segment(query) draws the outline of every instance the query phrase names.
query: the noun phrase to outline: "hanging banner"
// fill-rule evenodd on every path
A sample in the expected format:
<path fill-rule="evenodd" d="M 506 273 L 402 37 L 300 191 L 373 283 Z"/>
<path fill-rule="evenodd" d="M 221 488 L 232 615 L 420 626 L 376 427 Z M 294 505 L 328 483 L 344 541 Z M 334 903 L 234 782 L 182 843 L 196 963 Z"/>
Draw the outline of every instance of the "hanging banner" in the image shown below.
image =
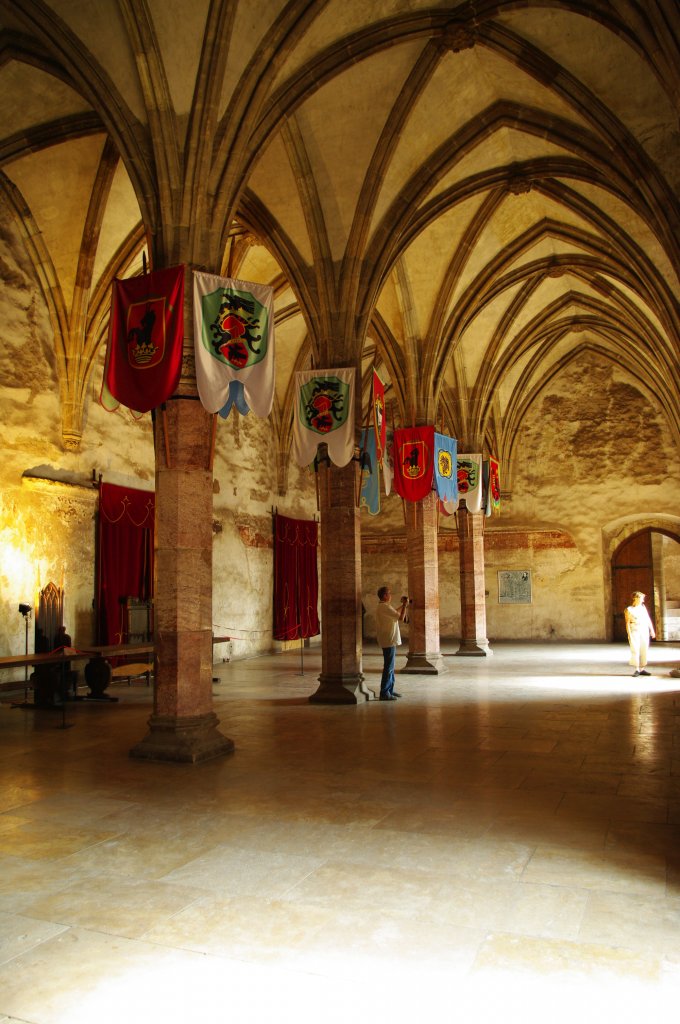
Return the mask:
<path fill-rule="evenodd" d="M 483 465 L 483 491 L 482 504 L 486 517 L 491 516 L 494 511 L 499 513 L 500 509 L 500 490 L 499 467 L 498 461 L 491 456 L 488 460 L 484 460 Z"/>
<path fill-rule="evenodd" d="M 483 460 L 482 467 L 482 507 L 485 517 L 491 517 L 491 501 L 489 484 L 490 480 L 490 471 L 489 460 Z"/>
<path fill-rule="evenodd" d="M 395 429 L 393 449 L 394 457 L 394 488 L 399 495 L 408 501 L 417 501 L 423 498 L 432 490 L 434 463 L 434 428 L 430 426 Z"/>
<path fill-rule="evenodd" d="M 468 512 L 479 512 L 482 506 L 482 454 L 458 454 L 457 462 L 458 498 L 465 499 Z"/>
<path fill-rule="evenodd" d="M 434 437 L 434 474 L 435 488 L 439 497 L 442 501 L 453 502 L 458 500 L 457 469 L 457 440 L 448 436 L 435 432 Z"/>
<path fill-rule="evenodd" d="M 489 471 L 490 475 L 489 484 L 489 490 L 492 512 L 500 513 L 501 503 L 500 468 L 498 460 L 493 457 L 489 457 Z"/>
<path fill-rule="evenodd" d="M 373 372 L 372 393 L 372 414 L 377 460 L 382 467 L 386 446 L 386 428 L 385 405 L 384 386 L 380 378 L 374 368 Z"/>
<path fill-rule="evenodd" d="M 381 470 L 377 460 L 376 439 L 373 428 L 362 430 L 362 453 L 364 457 L 362 461 L 362 477 L 360 503 L 360 508 L 366 508 L 370 515 L 374 516 L 380 513 L 380 480 Z"/>
<path fill-rule="evenodd" d="M 326 442 L 331 462 L 339 466 L 345 466 L 352 457 L 354 446 L 354 389 L 355 371 L 353 367 L 323 370 L 297 371 L 295 375 L 296 402 L 294 420 L 293 455 L 298 465 L 307 466 L 314 460 L 319 443 Z"/>
<path fill-rule="evenodd" d="M 178 384 L 181 371 L 183 340 L 184 266 L 176 266 L 128 279 L 116 279 L 113 284 L 107 353 L 101 401 L 106 408 L 115 408 L 106 392 L 116 401 L 139 413 L 143 413 L 159 406 L 173 394 Z"/>
<path fill-rule="evenodd" d="M 387 497 L 391 492 L 394 473 L 393 464 L 393 441 L 394 443 L 393 431 L 390 429 L 386 431 L 386 442 L 383 454 L 382 472 L 383 474 L 383 483 L 385 494 Z"/>
<path fill-rule="evenodd" d="M 201 402 L 210 413 L 220 412 L 226 418 L 233 404 L 240 411 L 246 406 L 263 419 L 269 415 L 273 402 L 275 377 L 274 356 L 274 323 L 273 290 L 270 286 L 194 271 L 194 335 L 197 385 Z M 232 382 L 238 382 L 242 388 L 235 393 L 231 388 Z"/>

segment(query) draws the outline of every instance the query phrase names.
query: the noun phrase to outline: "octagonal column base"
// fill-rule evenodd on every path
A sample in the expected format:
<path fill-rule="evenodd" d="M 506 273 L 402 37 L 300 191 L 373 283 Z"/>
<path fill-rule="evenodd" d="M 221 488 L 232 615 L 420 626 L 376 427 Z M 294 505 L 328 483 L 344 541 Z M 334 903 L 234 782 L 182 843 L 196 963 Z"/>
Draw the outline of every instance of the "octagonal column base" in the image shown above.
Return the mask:
<path fill-rule="evenodd" d="M 399 674 L 439 674 L 444 668 L 444 663 L 443 658 L 440 653 L 418 653 L 409 651 L 407 657 L 407 661 L 405 666 L 399 670 Z"/>
<path fill-rule="evenodd" d="M 490 649 L 488 640 L 485 638 L 473 640 L 461 640 L 459 648 L 455 653 L 464 656 L 477 656 L 482 657 L 487 656 L 491 656 L 494 652 Z"/>
<path fill-rule="evenodd" d="M 363 674 L 337 675 L 322 674 L 318 677 L 319 683 L 319 689 L 308 698 L 311 703 L 332 704 L 357 704 L 361 695 L 368 701 L 370 692 L 365 687 Z"/>
<path fill-rule="evenodd" d="M 143 740 L 129 751 L 132 758 L 157 761 L 198 763 L 234 752 L 234 744 L 232 740 L 222 735 L 218 730 L 219 720 L 213 712 L 205 715 L 182 717 L 153 715 L 149 720 L 149 732 Z"/>

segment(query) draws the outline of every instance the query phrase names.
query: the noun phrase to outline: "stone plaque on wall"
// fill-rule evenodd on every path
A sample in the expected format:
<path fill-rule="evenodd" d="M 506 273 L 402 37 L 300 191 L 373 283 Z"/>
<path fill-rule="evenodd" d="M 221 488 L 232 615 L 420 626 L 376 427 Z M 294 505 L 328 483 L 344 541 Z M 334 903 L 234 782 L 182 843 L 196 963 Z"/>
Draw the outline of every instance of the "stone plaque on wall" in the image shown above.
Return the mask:
<path fill-rule="evenodd" d="M 500 570 L 498 574 L 499 604 L 532 604 L 531 570 Z"/>

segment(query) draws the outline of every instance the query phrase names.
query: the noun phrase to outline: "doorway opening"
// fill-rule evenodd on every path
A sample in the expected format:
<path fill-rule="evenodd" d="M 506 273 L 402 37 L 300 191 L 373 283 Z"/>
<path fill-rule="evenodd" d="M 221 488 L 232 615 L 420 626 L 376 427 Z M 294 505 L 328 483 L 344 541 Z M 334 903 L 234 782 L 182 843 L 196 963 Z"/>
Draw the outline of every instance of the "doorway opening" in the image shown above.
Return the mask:
<path fill-rule="evenodd" d="M 632 591 L 642 591 L 647 597 L 646 604 L 654 624 L 658 641 L 680 641 L 680 537 L 661 529 L 647 528 L 627 538 L 617 549 L 612 558 L 612 578 L 613 640 L 626 641 L 624 610 L 629 603 Z"/>

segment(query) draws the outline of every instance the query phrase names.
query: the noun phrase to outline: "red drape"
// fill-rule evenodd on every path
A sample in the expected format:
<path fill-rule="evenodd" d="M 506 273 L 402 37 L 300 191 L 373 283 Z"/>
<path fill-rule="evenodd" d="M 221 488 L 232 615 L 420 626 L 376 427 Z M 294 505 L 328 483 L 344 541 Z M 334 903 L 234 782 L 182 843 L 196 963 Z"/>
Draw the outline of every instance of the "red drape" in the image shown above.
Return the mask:
<path fill-rule="evenodd" d="M 99 514 L 98 606 L 99 620 L 99 642 L 106 645 L 124 642 L 124 601 L 128 596 L 146 600 L 152 596 L 153 578 L 155 495 L 151 492 L 102 483 L 100 487 Z"/>
<path fill-rule="evenodd" d="M 274 639 L 289 640 L 315 636 L 320 632 L 317 604 L 318 600 L 318 578 L 317 561 L 318 525 L 315 521 L 297 520 L 276 513 L 274 517 Z"/>

